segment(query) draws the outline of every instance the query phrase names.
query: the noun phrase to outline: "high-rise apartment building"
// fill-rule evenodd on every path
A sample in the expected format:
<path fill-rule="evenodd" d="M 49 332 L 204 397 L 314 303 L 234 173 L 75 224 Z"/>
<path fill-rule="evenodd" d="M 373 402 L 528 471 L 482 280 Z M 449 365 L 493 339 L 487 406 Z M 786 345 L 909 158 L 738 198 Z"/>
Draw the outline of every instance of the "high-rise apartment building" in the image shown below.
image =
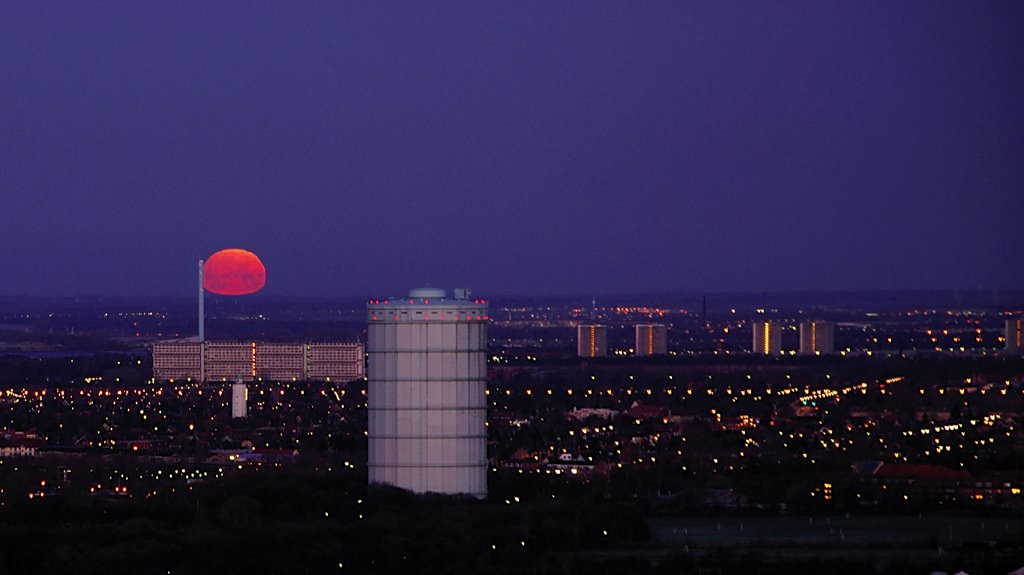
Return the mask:
<path fill-rule="evenodd" d="M 753 344 L 752 348 L 754 353 L 769 354 L 777 354 L 781 352 L 781 329 L 778 323 L 769 321 L 753 321 Z"/>
<path fill-rule="evenodd" d="M 640 356 L 667 355 L 667 326 L 663 324 L 640 324 L 635 326 L 635 355 Z"/>
<path fill-rule="evenodd" d="M 578 335 L 578 356 L 583 357 L 603 357 L 607 355 L 607 326 L 601 325 L 579 325 L 577 329 Z"/>
<path fill-rule="evenodd" d="M 407 297 L 372 300 L 367 307 L 368 339 L 368 474 L 370 483 L 388 484 L 419 493 L 465 494 L 483 499 L 487 493 L 486 408 L 486 368 L 488 308 L 485 300 L 468 299 L 468 290 L 456 290 L 454 298 L 448 298 L 442 289 L 413 289 Z"/>
<path fill-rule="evenodd" d="M 834 352 L 834 324 L 830 322 L 816 321 L 800 322 L 800 343 L 799 352 L 802 354 L 826 354 Z"/>
<path fill-rule="evenodd" d="M 1007 319 L 1005 323 L 1005 350 L 1008 352 L 1018 353 L 1024 351 L 1024 318 L 1013 318 Z"/>

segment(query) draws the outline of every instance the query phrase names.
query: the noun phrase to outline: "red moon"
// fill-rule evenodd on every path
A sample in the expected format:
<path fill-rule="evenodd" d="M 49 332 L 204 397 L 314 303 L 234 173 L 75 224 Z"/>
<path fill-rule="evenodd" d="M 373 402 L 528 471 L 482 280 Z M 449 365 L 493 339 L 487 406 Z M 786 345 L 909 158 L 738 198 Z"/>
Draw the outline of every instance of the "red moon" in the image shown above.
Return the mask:
<path fill-rule="evenodd" d="M 232 296 L 252 294 L 262 289 L 266 282 L 266 270 L 263 264 L 255 254 L 249 251 L 241 249 L 225 249 L 212 254 L 203 265 L 203 287 L 212 293 Z"/>

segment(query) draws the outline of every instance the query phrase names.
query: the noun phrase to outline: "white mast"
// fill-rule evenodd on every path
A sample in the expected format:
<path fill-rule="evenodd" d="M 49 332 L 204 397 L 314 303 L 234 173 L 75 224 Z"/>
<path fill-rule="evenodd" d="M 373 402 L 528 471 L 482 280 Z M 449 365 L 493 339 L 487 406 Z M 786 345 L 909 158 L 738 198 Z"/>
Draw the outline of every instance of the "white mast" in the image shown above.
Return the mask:
<path fill-rule="evenodd" d="M 201 258 L 198 262 L 198 326 L 198 339 L 200 343 L 205 342 L 204 325 L 204 299 L 203 270 L 204 262 Z"/>

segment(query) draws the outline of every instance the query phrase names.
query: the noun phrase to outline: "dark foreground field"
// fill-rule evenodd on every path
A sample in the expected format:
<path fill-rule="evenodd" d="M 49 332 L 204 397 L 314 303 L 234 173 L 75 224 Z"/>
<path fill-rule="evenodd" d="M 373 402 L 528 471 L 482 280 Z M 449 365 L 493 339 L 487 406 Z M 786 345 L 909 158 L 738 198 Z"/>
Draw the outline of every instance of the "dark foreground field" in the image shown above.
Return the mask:
<path fill-rule="evenodd" d="M 590 491 L 552 493 L 551 497 L 514 500 L 512 485 L 498 485 L 486 502 L 412 496 L 398 491 L 368 491 L 359 473 L 311 476 L 272 471 L 240 475 L 216 484 L 199 485 L 177 496 L 140 501 L 107 497 L 55 497 L 50 500 L 9 502 L 0 513 L 0 573 L 157 574 L 176 573 L 620 573 L 782 573 L 786 572 L 875 573 L 927 573 L 933 570 L 1003 573 L 1024 565 L 1020 536 L 1022 520 L 1007 518 L 827 517 L 688 517 L 654 518 L 639 502 L 612 501 Z"/>

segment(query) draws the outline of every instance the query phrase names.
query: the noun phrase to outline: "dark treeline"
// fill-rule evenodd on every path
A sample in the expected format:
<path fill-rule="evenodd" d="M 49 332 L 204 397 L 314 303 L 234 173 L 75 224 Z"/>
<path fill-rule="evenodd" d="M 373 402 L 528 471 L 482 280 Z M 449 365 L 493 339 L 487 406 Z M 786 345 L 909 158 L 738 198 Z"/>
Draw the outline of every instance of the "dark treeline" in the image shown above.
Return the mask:
<path fill-rule="evenodd" d="M 1004 572 L 1014 567 L 1012 556 L 993 548 L 955 549 L 939 558 L 932 552 L 920 557 L 897 549 L 857 549 L 837 555 L 816 553 L 814 549 L 715 548 L 693 549 L 663 546 L 654 540 L 647 520 L 652 510 L 628 500 L 609 498 L 596 488 L 552 488 L 548 494 L 532 488 L 519 502 L 511 493 L 524 486 L 509 478 L 499 480 L 487 502 L 435 496 L 417 496 L 391 489 L 368 489 L 360 474 L 348 473 L 328 477 L 269 470 L 239 475 L 222 482 L 202 484 L 173 496 L 144 500 L 92 497 L 57 497 L 44 501 L 11 500 L 5 505 L 0 526 L 0 573 L 134 574 L 387 573 L 702 573 L 746 573 L 756 566 L 759 572 L 899 573 L 968 566 L 984 572 Z"/>
<path fill-rule="evenodd" d="M 650 540 L 647 524 L 639 508 L 588 496 L 524 502 L 479 502 L 440 497 L 418 497 L 396 490 L 367 490 L 365 482 L 353 475 L 341 478 L 302 476 L 280 472 L 241 475 L 225 482 L 197 486 L 185 495 L 142 501 L 87 497 L 55 498 L 45 501 L 11 501 L 5 506 L 0 531 L 0 573 L 142 574 L 147 573 L 423 573 L 474 572 L 515 573 L 545 571 L 550 563 L 560 565 L 557 573 L 573 565 L 572 552 L 644 545 Z"/>

